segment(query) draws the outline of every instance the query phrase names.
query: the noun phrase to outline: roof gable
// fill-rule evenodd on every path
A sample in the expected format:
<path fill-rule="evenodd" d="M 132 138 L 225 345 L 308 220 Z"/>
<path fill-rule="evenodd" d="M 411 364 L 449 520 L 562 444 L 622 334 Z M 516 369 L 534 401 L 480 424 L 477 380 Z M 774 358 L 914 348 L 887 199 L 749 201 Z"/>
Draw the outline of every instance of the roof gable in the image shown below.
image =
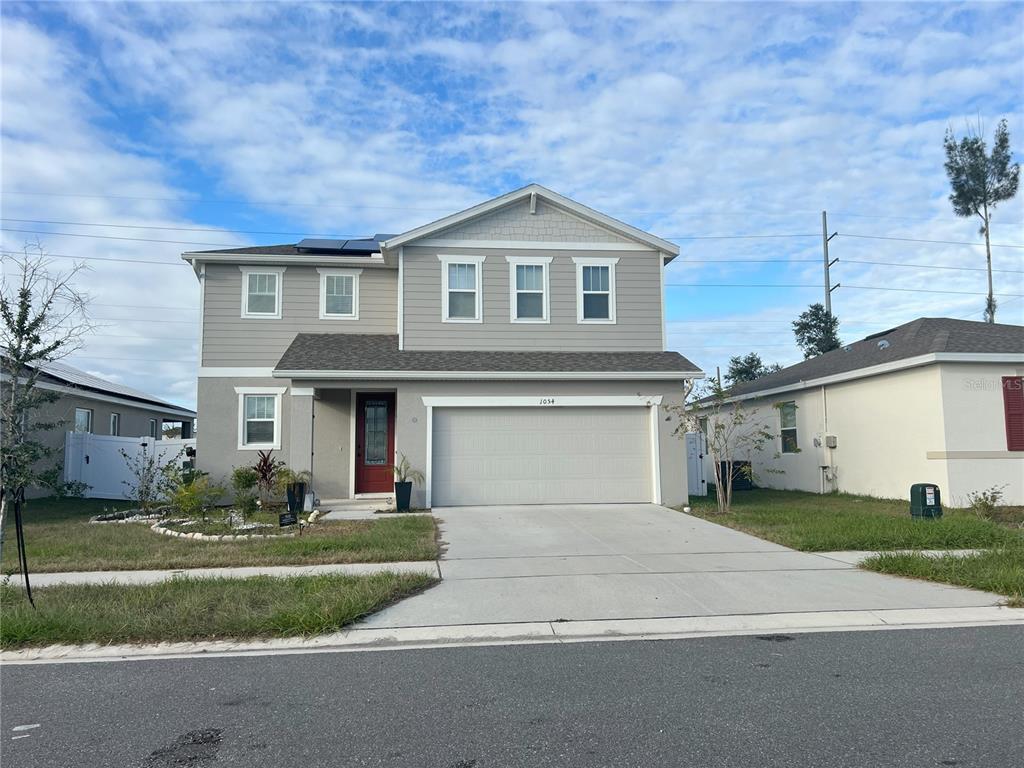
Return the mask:
<path fill-rule="evenodd" d="M 670 259 L 679 253 L 678 246 L 585 206 L 537 184 L 527 186 L 391 238 L 381 244 L 384 248 L 391 249 L 425 239 L 517 240 L 543 242 L 604 242 L 639 243 L 664 254 Z"/>

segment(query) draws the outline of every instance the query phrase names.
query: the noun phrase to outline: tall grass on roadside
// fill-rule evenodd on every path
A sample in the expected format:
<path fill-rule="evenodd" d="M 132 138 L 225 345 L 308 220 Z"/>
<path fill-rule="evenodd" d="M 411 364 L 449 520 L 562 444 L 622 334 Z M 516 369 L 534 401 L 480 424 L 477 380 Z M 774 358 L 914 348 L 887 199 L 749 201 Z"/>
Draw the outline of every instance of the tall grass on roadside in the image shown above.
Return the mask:
<path fill-rule="evenodd" d="M 278 578 L 266 576 L 243 579 L 212 578 L 208 579 L 179 578 L 151 585 L 59 585 L 34 589 L 36 608 L 30 607 L 20 586 L 5 583 L 0 588 L 0 647 L 9 648 L 62 644 L 150 642 L 298 636 L 332 632 L 394 602 L 433 585 L 438 580 L 428 575 L 384 573 L 363 576 L 329 575 Z"/>
<path fill-rule="evenodd" d="M 860 565 L 864 568 L 877 572 L 947 583 L 996 593 L 1009 597 L 1007 604 L 1014 607 L 1024 607 L 1024 546 L 1014 546 L 968 555 L 947 555 L 939 556 L 917 553 L 882 553 L 871 557 Z"/>
<path fill-rule="evenodd" d="M 701 498 L 692 500 L 692 513 L 717 523 L 787 546 L 806 551 L 917 549 L 964 549 L 1011 545 L 1024 540 L 1024 531 L 1014 529 L 961 510 L 950 510 L 940 519 L 913 519 L 909 513 L 909 502 L 839 494 L 822 495 L 802 492 L 759 489 L 736 493 L 731 513 L 719 515 L 713 502 Z"/>

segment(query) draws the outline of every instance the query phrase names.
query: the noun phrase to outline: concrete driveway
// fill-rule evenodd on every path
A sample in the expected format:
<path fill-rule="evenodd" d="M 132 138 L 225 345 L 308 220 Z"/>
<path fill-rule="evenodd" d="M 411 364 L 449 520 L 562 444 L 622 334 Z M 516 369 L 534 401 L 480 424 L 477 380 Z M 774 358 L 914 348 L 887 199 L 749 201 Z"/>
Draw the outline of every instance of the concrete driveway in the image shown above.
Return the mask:
<path fill-rule="evenodd" d="M 1000 598 L 987 593 L 869 573 L 840 560 L 821 555 L 802 553 L 658 505 L 502 506 L 435 509 L 447 549 L 439 565 L 444 580 L 437 587 L 368 618 L 363 627 L 400 627 L 550 621 L 677 617 L 802 612 L 994 606 Z"/>

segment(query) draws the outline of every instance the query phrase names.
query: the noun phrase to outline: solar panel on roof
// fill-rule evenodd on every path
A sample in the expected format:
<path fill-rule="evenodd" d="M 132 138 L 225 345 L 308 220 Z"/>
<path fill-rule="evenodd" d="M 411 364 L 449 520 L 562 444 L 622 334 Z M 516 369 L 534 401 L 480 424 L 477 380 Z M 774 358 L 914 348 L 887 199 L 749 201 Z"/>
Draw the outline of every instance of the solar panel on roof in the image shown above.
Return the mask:
<path fill-rule="evenodd" d="M 317 250 L 342 250 L 347 242 L 343 240 L 321 239 L 317 239 L 307 238 L 299 242 L 296 247 Z"/>

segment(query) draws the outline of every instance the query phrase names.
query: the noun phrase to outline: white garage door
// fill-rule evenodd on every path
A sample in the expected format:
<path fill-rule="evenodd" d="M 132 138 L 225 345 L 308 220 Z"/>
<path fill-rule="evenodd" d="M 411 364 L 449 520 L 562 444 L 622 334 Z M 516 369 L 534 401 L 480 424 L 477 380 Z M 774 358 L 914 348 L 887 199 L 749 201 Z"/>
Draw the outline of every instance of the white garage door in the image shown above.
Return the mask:
<path fill-rule="evenodd" d="M 432 505 L 437 506 L 511 504 L 651 502 L 652 498 L 650 415 L 648 407 L 472 407 L 468 408 L 434 408 L 432 476 Z"/>

